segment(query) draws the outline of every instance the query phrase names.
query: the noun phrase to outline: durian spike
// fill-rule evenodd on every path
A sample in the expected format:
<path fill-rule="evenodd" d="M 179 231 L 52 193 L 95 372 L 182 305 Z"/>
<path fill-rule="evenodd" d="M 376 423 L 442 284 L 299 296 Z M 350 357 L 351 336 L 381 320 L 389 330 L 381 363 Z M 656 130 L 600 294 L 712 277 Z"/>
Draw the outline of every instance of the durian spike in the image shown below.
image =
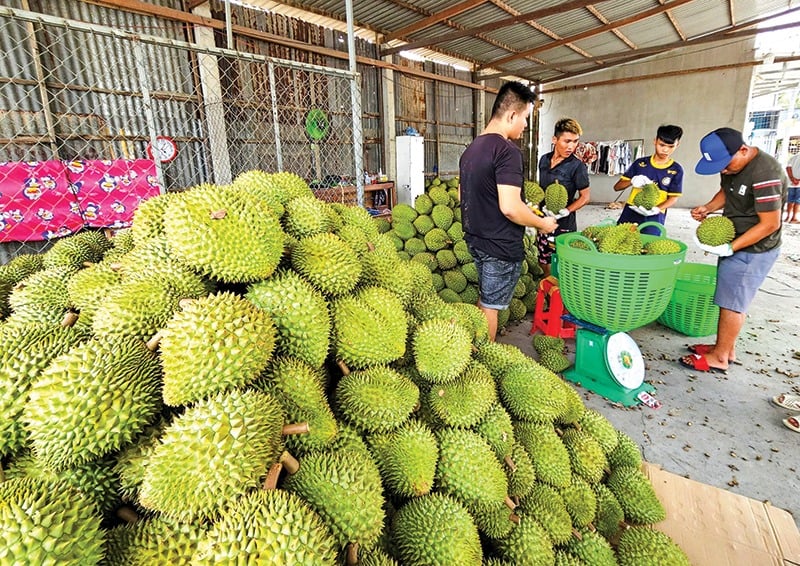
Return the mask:
<path fill-rule="evenodd" d="M 348 542 L 346 549 L 346 564 L 349 566 L 355 566 L 359 563 L 358 560 L 358 542 Z"/>
<path fill-rule="evenodd" d="M 341 370 L 343 375 L 346 376 L 350 374 L 350 370 L 348 366 L 346 365 L 344 361 L 340 360 L 337 360 L 337 364 L 338 366 Z"/>
<path fill-rule="evenodd" d="M 509 520 L 515 524 L 517 524 L 517 526 L 520 522 L 520 516 L 515 513 L 511 513 L 509 516 Z"/>
<path fill-rule="evenodd" d="M 517 467 L 510 455 L 506 455 L 504 459 L 505 463 L 512 472 L 516 472 L 517 471 Z"/>
<path fill-rule="evenodd" d="M 277 462 L 271 465 L 265 480 L 262 485 L 262 489 L 267 490 L 273 490 L 277 488 L 277 483 L 281 472 L 283 468 L 283 464 L 281 462 Z"/>
<path fill-rule="evenodd" d="M 67 311 L 62 319 L 61 324 L 62 327 L 72 327 L 79 318 L 79 314 L 72 311 Z"/>
<path fill-rule="evenodd" d="M 279 459 L 279 461 L 290 475 L 294 474 L 299 470 L 300 466 L 299 461 L 294 458 L 288 451 L 283 451 Z"/>
<path fill-rule="evenodd" d="M 506 496 L 504 501 L 506 505 L 510 510 L 514 511 L 517 506 L 515 502 L 507 495 Z"/>
<path fill-rule="evenodd" d="M 221 210 L 212 211 L 210 214 L 210 218 L 216 220 L 225 218 L 227 215 L 227 210 L 223 209 L 219 209 Z"/>
<path fill-rule="evenodd" d="M 139 517 L 135 510 L 128 506 L 121 506 L 117 511 L 116 515 L 127 523 L 132 524 L 138 522 Z"/>
<path fill-rule="evenodd" d="M 308 433 L 310 429 L 308 422 L 303 422 L 301 423 L 297 423 L 287 424 L 283 426 L 282 431 L 283 436 Z"/>
<path fill-rule="evenodd" d="M 146 346 L 150 351 L 154 351 L 157 349 L 160 342 L 163 336 L 160 331 L 152 337 L 146 342 Z"/>

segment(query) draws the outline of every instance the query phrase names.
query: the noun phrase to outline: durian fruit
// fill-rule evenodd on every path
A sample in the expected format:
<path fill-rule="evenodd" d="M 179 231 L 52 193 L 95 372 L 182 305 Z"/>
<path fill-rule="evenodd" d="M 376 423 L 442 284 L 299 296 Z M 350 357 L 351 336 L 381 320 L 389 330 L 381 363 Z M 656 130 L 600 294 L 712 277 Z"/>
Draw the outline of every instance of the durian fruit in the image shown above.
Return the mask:
<path fill-rule="evenodd" d="M 313 196 L 313 192 L 306 181 L 296 173 L 285 171 L 271 173 L 270 179 L 278 188 L 278 194 L 282 203 L 285 204 L 296 197 Z"/>
<path fill-rule="evenodd" d="M 597 508 L 595 517 L 593 523 L 599 533 L 609 540 L 613 540 L 619 530 L 624 518 L 624 512 L 618 501 L 612 492 L 602 483 L 598 483 L 592 486 L 595 492 Z"/>
<path fill-rule="evenodd" d="M 539 363 L 545 368 L 554 373 L 559 374 L 563 372 L 571 366 L 572 364 L 566 356 L 560 352 L 554 349 L 549 349 L 540 353 L 539 358 Z"/>
<path fill-rule="evenodd" d="M 392 520 L 391 529 L 391 541 L 396 550 L 399 563 L 410 566 L 454 566 L 481 566 L 482 554 L 480 538 L 472 517 L 466 508 L 454 498 L 443 494 L 436 493 L 411 499 L 398 509 Z"/>
<path fill-rule="evenodd" d="M 519 515 L 531 517 L 543 526 L 553 544 L 564 544 L 571 538 L 573 529 L 572 520 L 562 497 L 558 490 L 544 483 L 536 482 L 527 496 L 522 499 L 518 511 Z"/>
<path fill-rule="evenodd" d="M 575 527 L 586 527 L 595 518 L 597 508 L 596 497 L 591 485 L 576 475 L 573 475 L 568 485 L 560 488 L 559 492 Z"/>
<path fill-rule="evenodd" d="M 44 268 L 70 267 L 76 269 L 83 267 L 87 263 L 95 263 L 101 260 L 104 252 L 110 248 L 111 244 L 102 232 L 91 230 L 86 230 L 57 240 L 43 255 L 42 262 Z"/>
<path fill-rule="evenodd" d="M 357 543 L 360 547 L 369 548 L 376 544 L 383 528 L 384 517 L 383 500 L 380 474 L 374 461 L 367 451 L 341 449 L 343 450 L 310 453 L 300 458 L 299 470 L 285 478 L 283 484 L 285 489 L 302 497 L 321 517 L 331 530 L 337 543 L 343 547 L 351 543 Z"/>
<path fill-rule="evenodd" d="M 412 223 L 418 234 L 424 235 L 436 226 L 433 220 L 429 214 L 420 212 L 419 216 Z M 428 198 L 427 195 L 419 195 L 419 197 L 424 197 Z"/>
<path fill-rule="evenodd" d="M 617 546 L 617 559 L 620 566 L 653 566 L 669 564 L 671 566 L 690 566 L 690 561 L 683 551 L 667 534 L 646 526 L 626 528 L 621 534 Z"/>
<path fill-rule="evenodd" d="M 283 191 L 273 175 L 264 171 L 258 170 L 248 170 L 237 175 L 233 180 L 232 185 L 243 189 L 254 194 L 263 201 L 277 218 L 281 218 L 286 210 L 284 206 L 290 197 Z M 303 179 L 299 179 L 299 184 L 302 188 Z M 304 191 L 303 194 L 309 194 Z"/>
<path fill-rule="evenodd" d="M 293 453 L 296 449 L 302 452 L 323 449 L 329 446 L 337 434 L 338 425 L 325 394 L 325 376 L 323 371 L 301 360 L 286 356 L 280 356 L 273 359 L 254 387 L 272 395 L 281 402 L 288 422 L 308 424 L 309 432 L 304 434 L 291 435 L 286 438 L 286 445 Z"/>
<path fill-rule="evenodd" d="M 417 217 L 419 213 L 415 208 L 408 204 L 404 203 L 397 203 L 392 209 L 392 221 L 398 221 L 413 222 Z M 431 211 L 423 213 L 428 215 Z"/>
<path fill-rule="evenodd" d="M 566 345 L 564 339 L 560 337 L 550 336 L 543 334 L 537 334 L 533 336 L 532 343 L 537 353 L 541 355 L 541 353 L 547 350 L 555 350 L 561 353 L 565 351 Z"/>
<path fill-rule="evenodd" d="M 603 451 L 606 455 L 610 454 L 617 446 L 619 442 L 619 438 L 616 430 L 611 422 L 603 415 L 597 411 L 592 409 L 588 409 L 583 411 L 578 422 L 578 427 L 583 431 L 591 435 L 600 445 Z"/>
<path fill-rule="evenodd" d="M 658 204 L 658 201 L 661 193 L 658 187 L 655 183 L 648 183 L 637 192 L 633 199 L 633 204 L 642 208 L 649 210 Z"/>
<path fill-rule="evenodd" d="M 546 208 L 555 214 L 566 207 L 568 203 L 568 195 L 566 187 L 557 181 L 547 186 L 544 190 L 544 201 Z"/>
<path fill-rule="evenodd" d="M 104 299 L 122 280 L 122 275 L 108 264 L 101 262 L 75 272 L 66 283 L 70 302 L 73 307 L 79 311 L 78 323 L 82 326 L 91 327 L 94 314 L 100 307 Z"/>
<path fill-rule="evenodd" d="M 552 544 L 544 528 L 533 518 L 529 516 L 521 516 L 518 522 L 507 537 L 495 542 L 495 546 L 500 556 L 513 564 L 520 566 L 534 566 L 554 563 L 555 558 Z"/>
<path fill-rule="evenodd" d="M 216 393 L 247 385 L 256 379 L 266 367 L 275 348 L 276 329 L 269 315 L 249 301 L 230 292 L 223 292 L 199 299 L 182 302 L 183 309 L 175 313 L 161 332 L 160 359 L 163 370 L 163 397 L 165 404 L 172 406 L 184 405 Z"/>
<path fill-rule="evenodd" d="M 488 322 L 485 316 L 474 303 L 461 302 L 452 304 L 451 307 L 455 315 L 466 329 L 471 332 L 473 343 L 479 344 L 488 341 Z"/>
<path fill-rule="evenodd" d="M 320 516 L 302 499 L 296 495 L 282 490 L 261 490 L 251 492 L 231 504 L 221 515 L 201 542 L 191 563 L 197 566 L 217 564 L 268 564 L 278 566 L 336 566 L 336 541 Z"/>
<path fill-rule="evenodd" d="M 445 383 L 454 380 L 463 371 L 470 359 L 472 345 L 470 336 L 466 329 L 455 320 L 431 319 L 422 323 L 414 330 L 412 342 L 415 366 L 423 378 L 433 383 Z"/>
<path fill-rule="evenodd" d="M 432 490 L 438 459 L 439 451 L 435 436 L 425 424 L 412 418 L 390 432 L 371 435 L 368 439 L 369 447 L 380 472 L 384 485 L 388 492 L 396 496 L 410 498 L 428 494 Z"/>
<path fill-rule="evenodd" d="M 570 482 L 572 473 L 569 453 L 551 424 L 540 424 L 522 421 L 517 421 L 514 425 L 514 436 L 523 446 L 531 457 L 538 480 L 558 488 L 567 486 Z"/>
<path fill-rule="evenodd" d="M 382 235 L 372 239 L 370 248 L 361 256 L 362 268 L 362 284 L 378 286 L 393 292 L 399 298 L 404 305 L 408 303 L 413 293 L 413 274 L 407 267 L 408 261 L 401 260 L 389 247 L 386 239 Z"/>
<path fill-rule="evenodd" d="M 151 422 L 160 408 L 160 370 L 156 355 L 147 349 L 143 341 L 120 336 L 119 338 L 95 338 L 72 347 L 69 351 L 55 358 L 32 384 L 23 417 L 35 456 L 51 469 L 60 470 L 93 461 L 119 449 L 133 440 L 145 426 Z"/>
<path fill-rule="evenodd" d="M 555 559 L 554 566 L 588 566 L 588 564 L 581 559 L 574 555 L 558 547 L 555 552 Z"/>
<path fill-rule="evenodd" d="M 435 226 L 446 231 L 450 228 L 453 223 L 454 217 L 453 211 L 449 206 L 442 204 L 434 206 L 431 212 L 431 217 Z"/>
<path fill-rule="evenodd" d="M 291 255 L 292 267 L 317 288 L 327 295 L 332 296 L 342 295 L 351 291 L 360 280 L 362 267 L 358 257 L 351 247 L 337 235 L 332 233 L 319 233 L 302 239 L 292 248 Z"/>
<path fill-rule="evenodd" d="M 528 203 L 538 206 L 544 199 L 545 196 L 544 191 L 538 183 L 534 181 L 526 179 L 523 183 L 523 188 L 524 200 Z"/>
<path fill-rule="evenodd" d="M 717 215 L 707 217 L 701 221 L 696 230 L 697 239 L 703 244 L 711 246 L 716 246 L 729 243 L 735 238 L 735 228 L 733 223 L 728 217 Z"/>
<path fill-rule="evenodd" d="M 65 266 L 42 269 L 33 273 L 15 285 L 7 299 L 12 312 L 11 316 L 7 320 L 8 324 L 15 323 L 24 324 L 29 322 L 50 323 L 59 324 L 70 306 L 67 288 L 67 281 L 76 272 L 76 268 Z"/>
<path fill-rule="evenodd" d="M 25 447 L 27 436 L 21 417 L 27 400 L 31 384 L 48 365 L 52 359 L 68 351 L 71 347 L 88 338 L 88 334 L 77 329 L 33 323 L 7 329 L 0 336 L 0 457 L 16 452 Z"/>
<path fill-rule="evenodd" d="M 604 452 L 600 444 L 587 432 L 575 429 L 568 429 L 563 432 L 561 439 L 568 451 L 573 472 L 587 482 L 594 484 L 599 483 L 603 478 L 605 471 L 609 466 Z"/>
<path fill-rule="evenodd" d="M 478 349 L 474 356 L 479 361 L 487 367 L 495 378 L 501 378 L 510 367 L 518 365 L 531 363 L 531 358 L 522 352 L 518 347 L 508 344 L 490 341 L 486 341 L 478 345 Z"/>
<path fill-rule="evenodd" d="M 505 470 L 508 480 L 508 494 L 510 497 L 523 498 L 532 490 L 536 480 L 535 471 L 533 464 L 529 455 L 523 446 L 518 442 L 514 442 L 510 456 L 510 460 L 506 460 Z"/>
<path fill-rule="evenodd" d="M 467 506 L 473 518 L 480 533 L 491 539 L 502 539 L 508 536 L 511 531 L 519 520 L 519 518 L 510 508 L 505 502 L 498 502 L 491 504 L 484 504 L 474 503 Z"/>
<path fill-rule="evenodd" d="M 341 297 L 331 303 L 333 326 L 333 348 L 336 359 L 353 368 L 363 368 L 375 364 L 389 363 L 402 357 L 405 352 L 406 345 L 407 323 L 402 304 L 395 294 L 381 287 L 371 286 L 363 288 L 354 294 Z"/>
<path fill-rule="evenodd" d="M 422 193 L 415 198 L 413 207 L 419 215 L 429 215 L 431 212 L 434 205 L 432 200 L 428 194 Z"/>
<path fill-rule="evenodd" d="M 287 234 L 295 238 L 300 239 L 332 231 L 333 227 L 330 217 L 327 213 L 327 204 L 312 195 L 294 197 L 285 204 L 285 213 L 282 219 L 284 228 Z"/>
<path fill-rule="evenodd" d="M 285 235 L 277 218 L 264 208 L 258 198 L 244 190 L 225 186 L 212 186 L 207 185 L 193 188 L 176 196 L 168 205 L 164 217 L 164 230 L 170 249 L 177 259 L 199 272 L 228 283 L 248 283 L 268 278 L 277 267 L 283 253 Z M 241 244 L 248 241 L 259 242 L 257 246 Z"/>
<path fill-rule="evenodd" d="M 176 193 L 163 193 L 141 201 L 138 205 L 133 215 L 133 220 L 130 229 L 130 235 L 133 241 L 136 245 L 140 245 L 151 238 L 164 236 L 164 216 L 167 208 Z"/>
<path fill-rule="evenodd" d="M 487 441 L 499 460 L 503 460 L 512 454 L 515 437 L 511 417 L 501 403 L 497 402 L 486 411 L 482 420 L 474 429 L 477 432 Z"/>
<path fill-rule="evenodd" d="M 190 564 L 200 542 L 205 538 L 207 527 L 197 522 L 179 522 L 162 516 L 144 518 L 136 522 L 117 525 L 107 531 L 106 549 L 104 563 L 108 566 L 170 566 Z"/>
<path fill-rule="evenodd" d="M 168 423 L 166 419 L 158 419 L 154 424 L 147 426 L 134 442 L 129 445 L 117 454 L 113 470 L 119 479 L 118 486 L 118 491 L 123 502 L 130 503 L 137 503 L 139 488 L 143 479 L 150 457 L 159 443 L 159 439 Z"/>
<path fill-rule="evenodd" d="M 609 464 L 612 469 L 619 467 L 627 467 L 640 468 L 642 464 L 642 458 L 640 450 L 637 444 L 626 434 L 620 430 L 616 431 L 618 441 L 616 446 L 607 456 Z"/>
<path fill-rule="evenodd" d="M 279 402 L 268 395 L 255 391 L 232 390 L 200 401 L 190 407 L 167 427 L 157 446 L 149 458 L 139 493 L 139 504 L 147 509 L 158 511 L 169 517 L 179 520 L 199 520 L 216 517 L 226 504 L 257 486 L 271 464 L 277 461 L 282 448 L 281 436 L 284 417 Z"/>
<path fill-rule="evenodd" d="M 507 370 L 499 380 L 500 396 L 511 415 L 521 420 L 533 422 L 553 422 L 566 408 L 566 397 L 559 378 L 548 370 L 531 361 L 513 366 Z"/>
<path fill-rule="evenodd" d="M 76 490 L 63 484 L 49 482 L 34 478 L 19 478 L 0 482 L 0 558 L 4 564 L 55 564 L 69 566 L 88 566 L 99 564 L 103 559 L 103 535 L 100 526 L 101 518 L 94 506 Z"/>
<path fill-rule="evenodd" d="M 487 369 L 479 362 L 471 361 L 465 370 L 452 382 L 433 385 L 426 395 L 427 405 L 437 420 L 447 426 L 460 427 L 471 427 L 479 423 L 487 411 L 497 400 L 497 396 L 494 379 Z"/>
<path fill-rule="evenodd" d="M 21 254 L 16 256 L 0 267 L 0 279 L 10 284 L 12 287 L 21 281 L 34 273 L 43 269 L 43 254 Z"/>
<path fill-rule="evenodd" d="M 666 515 L 665 509 L 657 497 L 651 483 L 640 469 L 625 466 L 613 469 L 607 480 L 606 485 L 616 497 L 625 514 L 626 520 L 631 523 L 641 525 L 657 523 L 665 519 Z"/>
<path fill-rule="evenodd" d="M 290 270 L 280 270 L 268 279 L 249 285 L 245 298 L 270 315 L 277 329 L 278 335 L 275 351 L 275 355 L 288 355 L 304 361 L 315 368 L 321 366 L 327 356 L 330 345 L 331 321 L 327 303 L 321 293 L 296 273 Z"/>
<path fill-rule="evenodd" d="M 424 241 L 429 251 L 434 252 L 434 253 L 444 248 L 449 244 L 452 243 L 452 240 L 447 232 L 441 228 L 435 227 L 424 235 Z"/>
<path fill-rule="evenodd" d="M 376 365 L 366 369 L 352 372 L 341 379 L 336 387 L 335 397 L 338 410 L 350 424 L 365 432 L 386 432 L 396 428 L 406 421 L 419 402 L 419 389 L 411 380 L 388 366 Z"/>
<path fill-rule="evenodd" d="M 573 536 L 570 540 L 564 547 L 565 550 L 579 558 L 587 564 L 599 566 L 615 566 L 617 563 L 613 548 L 605 538 L 596 532 L 587 528 L 577 530 L 580 536 Z"/>
<path fill-rule="evenodd" d="M 508 481 L 505 474 L 488 443 L 478 434 L 469 430 L 448 428 L 444 428 L 435 432 L 439 446 L 440 455 L 436 475 L 436 486 L 440 491 L 456 498 L 468 505 L 477 504 L 490 505 L 503 502 L 508 494 Z"/>
<path fill-rule="evenodd" d="M 643 252 L 650 255 L 666 255 L 680 253 L 681 247 L 677 241 L 667 238 L 658 238 L 660 239 L 652 240 L 644 245 Z"/>

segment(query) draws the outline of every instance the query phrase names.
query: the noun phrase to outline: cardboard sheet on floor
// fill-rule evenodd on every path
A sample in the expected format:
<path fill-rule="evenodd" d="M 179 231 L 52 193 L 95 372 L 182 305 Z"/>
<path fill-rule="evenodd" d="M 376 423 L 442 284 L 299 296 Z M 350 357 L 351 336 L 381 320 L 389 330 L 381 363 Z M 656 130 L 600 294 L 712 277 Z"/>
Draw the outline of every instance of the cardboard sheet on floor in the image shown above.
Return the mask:
<path fill-rule="evenodd" d="M 652 464 L 645 464 L 645 472 L 651 480 L 656 493 L 667 510 L 667 519 L 654 526 L 671 536 L 687 554 L 693 566 L 791 566 L 800 565 L 800 533 L 793 518 L 787 511 L 759 501 L 667 472 Z"/>

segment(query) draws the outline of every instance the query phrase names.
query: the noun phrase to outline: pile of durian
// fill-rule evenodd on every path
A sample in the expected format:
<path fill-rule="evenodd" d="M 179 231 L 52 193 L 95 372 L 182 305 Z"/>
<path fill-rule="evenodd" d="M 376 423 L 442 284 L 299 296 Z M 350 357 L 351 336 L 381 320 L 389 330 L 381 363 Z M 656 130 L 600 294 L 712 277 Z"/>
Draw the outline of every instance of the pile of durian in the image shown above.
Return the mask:
<path fill-rule="evenodd" d="M 586 250 L 595 250 L 602 253 L 629 255 L 666 255 L 680 253 L 681 247 L 677 241 L 669 238 L 663 237 L 652 239 L 645 244 L 642 240 L 638 225 L 634 223 L 622 223 L 618 224 L 601 224 L 589 226 L 580 232 L 584 239 L 571 239 L 569 246 Z M 589 240 L 595 246 L 592 247 L 585 239 Z"/>
<path fill-rule="evenodd" d="M 637 445 L 597 412 L 586 409 L 575 389 L 514 347 L 488 341 L 486 321 L 475 305 L 445 302 L 434 290 L 431 273 L 422 263 L 398 257 L 393 241 L 364 209 L 324 203 L 294 174 L 250 171 L 227 186 L 203 185 L 146 200 L 136 211 L 132 227 L 113 236 L 87 231 L 60 240 L 44 254 L 19 256 L 0 269 L 4 319 L 0 331 L 0 564 L 116 565 L 247 564 L 294 565 L 681 565 L 689 562 L 672 540 L 650 526 L 666 515 L 643 471 Z"/>
<path fill-rule="evenodd" d="M 478 300 L 478 274 L 472 257 L 464 240 L 458 191 L 458 176 L 444 181 L 438 177 L 426 182 L 426 191 L 415 198 L 413 206 L 401 203 L 394 206 L 390 223 L 384 220 L 380 221 L 379 230 L 388 234 L 394 244 L 399 256 L 425 265 L 432 273 L 434 289 L 445 302 L 475 304 Z M 507 323 L 521 321 L 528 312 L 534 312 L 538 283 L 543 273 L 538 261 L 534 237 L 525 235 L 526 258 L 522 263 L 522 271 L 509 307 L 498 313 L 498 327 L 503 328 Z"/>

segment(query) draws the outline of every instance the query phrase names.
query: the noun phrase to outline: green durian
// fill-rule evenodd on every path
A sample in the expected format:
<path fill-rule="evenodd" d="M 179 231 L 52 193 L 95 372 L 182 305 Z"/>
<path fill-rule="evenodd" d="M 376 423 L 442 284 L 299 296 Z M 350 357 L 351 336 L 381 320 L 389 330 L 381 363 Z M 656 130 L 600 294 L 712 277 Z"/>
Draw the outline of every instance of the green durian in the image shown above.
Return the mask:
<path fill-rule="evenodd" d="M 372 435 L 368 439 L 369 447 L 380 472 L 385 488 L 393 495 L 406 498 L 422 496 L 430 492 L 433 486 L 439 452 L 437 441 L 433 433 L 426 425 L 412 418 L 390 432 Z"/>
<path fill-rule="evenodd" d="M 386 432 L 399 426 L 406 421 L 419 402 L 419 389 L 412 381 L 388 366 L 376 365 L 359 371 L 355 371 L 343 377 L 336 387 L 335 398 L 338 409 L 347 421 L 360 430 L 366 432 Z"/>

